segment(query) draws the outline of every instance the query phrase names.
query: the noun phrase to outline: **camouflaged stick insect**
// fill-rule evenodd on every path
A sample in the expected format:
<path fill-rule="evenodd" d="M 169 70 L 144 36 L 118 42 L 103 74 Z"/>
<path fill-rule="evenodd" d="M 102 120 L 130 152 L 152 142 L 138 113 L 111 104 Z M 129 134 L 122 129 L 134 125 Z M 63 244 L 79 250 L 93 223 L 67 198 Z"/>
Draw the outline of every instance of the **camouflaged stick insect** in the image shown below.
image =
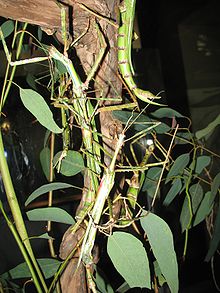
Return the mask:
<path fill-rule="evenodd" d="M 136 0 L 124 0 L 121 5 L 119 9 L 120 9 L 121 19 L 121 26 L 119 27 L 117 44 L 118 48 L 118 59 L 119 69 L 121 73 L 124 80 L 131 91 L 135 96 L 146 103 L 155 105 L 160 106 L 164 106 L 164 105 L 157 103 L 152 100 L 161 98 L 156 96 L 149 91 L 143 90 L 137 87 L 132 75 L 133 69 L 131 59 L 131 47 L 133 32 L 133 26 L 135 11 Z"/>

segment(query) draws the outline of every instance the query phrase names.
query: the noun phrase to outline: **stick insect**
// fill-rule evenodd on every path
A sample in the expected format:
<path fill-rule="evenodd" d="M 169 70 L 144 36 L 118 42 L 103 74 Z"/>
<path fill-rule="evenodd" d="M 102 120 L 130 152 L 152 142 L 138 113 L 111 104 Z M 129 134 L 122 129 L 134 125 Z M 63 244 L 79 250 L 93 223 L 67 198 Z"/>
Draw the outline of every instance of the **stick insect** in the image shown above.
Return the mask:
<path fill-rule="evenodd" d="M 104 174 L 101 180 L 98 191 L 97 190 L 96 200 L 93 208 L 89 214 L 90 218 L 85 235 L 82 247 L 81 255 L 80 257 L 86 265 L 92 265 L 92 248 L 93 248 L 98 227 L 102 214 L 105 202 L 111 191 L 114 185 L 115 174 L 118 172 L 134 172 L 135 176 L 139 177 L 138 171 L 142 172 L 150 167 L 155 166 L 163 165 L 167 163 L 167 159 L 162 162 L 148 164 L 147 161 L 150 154 L 146 153 L 140 165 L 135 167 L 133 166 L 121 166 L 116 164 L 118 154 L 121 150 L 125 142 L 130 140 L 125 138 L 125 133 L 132 124 L 129 125 L 129 121 L 128 120 L 124 130 L 118 137 L 116 147 L 111 163 L 109 167 L 105 169 Z M 136 178 L 136 187 L 131 181 L 130 186 L 128 193 L 128 197 L 129 201 L 134 202 L 143 182 L 143 175 L 141 179 L 141 183 L 139 186 L 139 178 Z M 136 194 L 130 194 L 133 193 L 134 189 Z"/>
<path fill-rule="evenodd" d="M 131 58 L 131 46 L 133 34 L 133 25 L 135 14 L 135 10 L 136 0 L 124 0 L 120 6 L 121 22 L 122 22 L 120 28 L 119 26 L 117 43 L 118 49 L 118 62 L 120 71 L 124 80 L 131 91 L 138 98 L 146 103 L 161 106 L 163 105 L 153 101 L 155 99 L 161 98 L 154 95 L 149 91 L 141 90 L 143 89 L 138 88 L 133 78 L 133 68 Z"/>

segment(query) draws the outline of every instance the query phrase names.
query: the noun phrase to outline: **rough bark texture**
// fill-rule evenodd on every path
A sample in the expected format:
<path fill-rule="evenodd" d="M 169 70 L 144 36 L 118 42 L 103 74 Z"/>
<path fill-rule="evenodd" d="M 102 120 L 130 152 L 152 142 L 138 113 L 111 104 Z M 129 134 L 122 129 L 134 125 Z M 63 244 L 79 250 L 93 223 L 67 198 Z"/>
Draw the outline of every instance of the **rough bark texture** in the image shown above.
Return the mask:
<path fill-rule="evenodd" d="M 74 0 L 65 0 L 61 2 L 66 5 L 66 9 L 68 17 L 68 24 L 74 39 L 84 34 L 79 40 L 75 47 L 77 56 L 79 63 L 83 69 L 85 77 L 94 63 L 96 57 L 100 50 L 100 44 L 94 24 L 95 18 L 92 14 L 84 9 Z M 60 33 L 61 29 L 60 9 L 56 2 L 51 0 L 0 0 L 0 15 L 6 18 L 9 18 L 41 26 L 49 35 L 55 32 Z M 107 99 L 102 105 L 118 104 L 115 100 L 121 94 L 121 83 L 117 73 L 117 51 L 116 43 L 117 29 L 106 21 L 97 17 L 97 20 L 105 37 L 107 48 L 106 52 L 95 78 L 96 97 L 101 96 Z M 76 269 L 78 258 L 73 258 L 69 263 L 62 276 L 61 282 L 62 292 L 87 292 L 87 287 L 85 273 L 83 266 Z M 105 147 L 110 152 L 114 152 L 114 143 L 116 143 L 115 137 L 122 131 L 122 124 L 113 118 L 111 112 L 100 112 L 100 126 L 103 137 L 103 142 Z M 97 13 L 113 20 L 116 20 L 117 12 L 117 8 L 119 4 L 119 0 L 83 0 L 82 3 Z M 61 254 L 61 258 L 65 258 L 74 241 L 77 242 L 78 233 L 72 236 L 69 229 L 64 236 L 60 250 Z M 105 157 L 105 162 L 107 166 L 110 162 L 110 158 Z M 78 230 L 81 235 L 82 230 Z"/>
<path fill-rule="evenodd" d="M 60 9 L 54 0 L 49 0 L 45 1 L 39 0 L 24 0 L 20 1 L 14 0 L 0 0 L 0 15 L 6 18 L 22 21 L 20 22 L 26 22 L 44 27 L 52 30 L 56 30 L 60 29 L 61 20 L 60 13 Z"/>
<path fill-rule="evenodd" d="M 85 271 L 84 267 L 82 263 L 81 262 L 79 266 L 77 269 L 79 257 L 79 247 L 72 259 L 71 258 L 63 273 L 61 277 L 60 283 L 61 283 L 62 292 L 69 293 L 86 293 L 87 291 L 87 285 Z M 76 246 L 78 242 L 82 237 L 84 233 L 84 229 L 82 228 L 78 229 L 74 235 L 71 231 L 71 226 L 66 232 L 64 235 L 60 248 L 59 255 L 61 259 L 65 260 L 71 252 Z"/>
<path fill-rule="evenodd" d="M 117 92 L 120 97 L 121 87 L 121 83 L 118 77 L 117 70 L 117 51 L 116 43 L 117 29 L 113 26 L 104 20 L 98 19 L 100 25 L 105 36 L 107 47 L 105 58 L 100 66 L 100 70 L 96 76 L 96 83 L 95 87 L 102 96 L 104 98 L 108 99 L 102 104 L 106 105 L 117 104 L 114 98 L 117 98 Z M 100 44 L 96 30 L 92 24 L 92 17 L 90 13 L 84 10 L 76 3 L 73 10 L 73 26 L 76 37 L 85 32 L 88 25 L 88 20 L 90 20 L 91 24 L 87 33 L 79 42 L 76 48 L 78 56 L 85 71 L 88 73 L 93 64 L 95 59 L 100 50 Z M 103 139 L 105 146 L 110 153 L 114 148 L 115 136 L 122 131 L 122 127 L 120 123 L 112 117 L 111 112 L 100 112 L 100 119 L 101 131 L 103 135 Z M 119 0 L 101 0 L 97 1 L 91 0 L 87 0 L 82 3 L 84 4 L 100 14 L 115 20 L 117 11 L 114 7 L 118 7 Z M 109 164 L 109 160 L 106 156 L 105 162 L 107 166 Z"/>

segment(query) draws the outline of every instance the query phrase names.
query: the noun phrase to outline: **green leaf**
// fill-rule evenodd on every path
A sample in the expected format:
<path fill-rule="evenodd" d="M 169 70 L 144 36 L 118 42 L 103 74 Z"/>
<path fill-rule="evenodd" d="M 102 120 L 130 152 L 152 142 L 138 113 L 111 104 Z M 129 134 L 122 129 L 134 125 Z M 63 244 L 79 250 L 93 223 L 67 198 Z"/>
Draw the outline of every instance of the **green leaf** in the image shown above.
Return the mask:
<path fill-rule="evenodd" d="M 59 73 L 59 75 L 61 75 L 67 72 L 67 70 L 63 63 L 58 60 L 56 60 L 54 59 L 55 66 Z"/>
<path fill-rule="evenodd" d="M 42 40 L 43 32 L 40 26 L 36 27 L 38 28 L 37 31 L 38 39 L 41 43 Z"/>
<path fill-rule="evenodd" d="M 36 237 L 36 238 L 40 239 L 38 238 L 43 239 L 49 240 L 47 239 L 54 239 L 50 236 L 49 235 L 48 233 L 44 233 Z M 32 236 L 31 238 L 33 238 Z"/>
<path fill-rule="evenodd" d="M 184 200 L 184 201 L 181 212 L 180 216 L 180 220 L 182 232 L 183 232 L 187 229 L 190 228 L 191 221 L 192 219 L 190 213 L 190 206 L 188 205 L 190 205 L 187 195 Z"/>
<path fill-rule="evenodd" d="M 1 29 L 3 33 L 5 39 L 6 38 L 14 31 L 14 22 L 12 20 L 8 20 L 6 21 L 1 25 Z M 0 39 L 1 41 L 1 36 Z"/>
<path fill-rule="evenodd" d="M 33 74 L 29 73 L 26 75 L 26 81 L 30 87 L 36 91 L 37 89 L 35 80 L 35 76 Z"/>
<path fill-rule="evenodd" d="M 51 153 L 49 148 L 47 147 L 45 147 L 41 150 L 40 155 L 40 161 L 43 172 L 49 182 L 50 172 L 50 155 Z"/>
<path fill-rule="evenodd" d="M 196 158 L 195 171 L 196 174 L 200 174 L 203 170 L 205 168 L 209 165 L 211 161 L 211 157 L 210 156 L 202 155 L 203 156 L 199 156 Z M 193 165 L 193 162 L 190 166 L 191 169 Z"/>
<path fill-rule="evenodd" d="M 209 190 L 205 195 L 196 213 L 195 218 L 193 222 L 193 226 L 195 226 L 202 222 L 210 213 L 213 207 L 213 201 L 211 199 L 211 193 Z"/>
<path fill-rule="evenodd" d="M 220 113 L 212 122 L 208 124 L 208 126 L 201 130 L 197 131 L 195 135 L 196 135 L 197 139 L 200 139 L 206 136 L 207 136 L 206 139 L 211 135 L 214 130 L 220 123 Z"/>
<path fill-rule="evenodd" d="M 162 134 L 166 133 L 170 131 L 171 127 L 164 123 L 162 123 L 155 128 L 155 132 L 158 134 Z"/>
<path fill-rule="evenodd" d="M 210 261 L 210 260 L 218 248 L 220 240 L 220 235 L 219 230 L 220 232 L 220 203 L 219 205 L 215 221 L 214 226 L 214 230 L 212 238 L 210 244 L 208 252 L 206 256 L 205 261 Z"/>
<path fill-rule="evenodd" d="M 48 144 L 50 139 L 51 131 L 50 132 L 47 128 L 45 133 L 44 140 L 44 144 L 43 144 L 45 148 Z"/>
<path fill-rule="evenodd" d="M 35 117 L 39 122 L 42 125 L 52 132 L 56 133 L 60 133 L 64 130 L 60 129 L 54 120 L 52 113 L 49 107 L 42 96 L 38 93 L 35 91 L 31 89 L 24 89 L 19 87 L 21 100 L 24 105 Z"/>
<path fill-rule="evenodd" d="M 148 197 L 149 195 L 152 199 L 154 195 L 157 187 L 158 182 L 162 169 L 161 167 L 152 167 L 147 171 L 145 180 L 143 184 L 142 190 L 145 191 L 147 191 Z"/>
<path fill-rule="evenodd" d="M 132 113 L 128 111 L 123 111 L 115 110 L 117 111 L 112 111 L 115 118 L 119 120 L 124 124 L 126 124 L 128 120 L 129 119 L 130 125 L 131 123 L 134 129 L 134 130 L 139 131 L 146 130 L 146 133 L 151 133 L 153 128 L 156 132 L 156 133 L 161 134 L 168 132 L 170 129 L 170 127 L 164 123 L 161 122 L 159 125 L 154 124 L 159 122 L 158 121 L 150 118 L 146 115 L 137 113 Z M 132 119 L 130 119 L 131 115 L 132 117 Z"/>
<path fill-rule="evenodd" d="M 211 199 L 213 202 L 220 186 L 220 171 L 215 177 L 211 185 Z"/>
<path fill-rule="evenodd" d="M 167 206 L 173 201 L 176 196 L 181 190 L 182 186 L 182 182 L 180 178 L 176 178 L 172 183 L 172 185 L 163 202 L 163 205 Z"/>
<path fill-rule="evenodd" d="M 114 293 L 114 292 L 110 284 L 106 282 L 105 278 L 100 274 L 98 269 L 97 268 L 96 266 L 95 271 L 95 282 L 99 292 L 104 293 Z"/>
<path fill-rule="evenodd" d="M 120 288 L 119 286 L 116 291 L 118 293 L 126 293 L 130 288 L 128 284 L 126 283 L 128 282 L 124 282 L 121 286 L 120 284 Z"/>
<path fill-rule="evenodd" d="M 35 235 L 37 236 L 34 235 L 29 237 L 30 240 L 35 239 L 47 239 L 45 240 L 51 239 L 55 239 L 50 236 L 49 235 L 48 233 L 44 233 L 40 235 Z"/>
<path fill-rule="evenodd" d="M 190 187 L 189 192 L 191 201 L 190 204 L 187 196 L 186 196 L 183 204 L 182 209 L 180 216 L 180 220 L 182 231 L 182 232 L 191 227 L 192 216 L 190 213 L 190 206 L 189 206 L 191 203 L 191 206 L 193 214 L 195 214 L 203 197 L 203 190 L 200 184 L 198 183 L 199 184 L 195 184 Z"/>
<path fill-rule="evenodd" d="M 71 225 L 75 223 L 75 222 L 71 215 L 69 214 L 64 210 L 60 208 L 54 207 L 48 207 L 46 208 L 38 208 L 27 212 L 27 216 L 30 221 L 52 221 L 67 224 Z"/>
<path fill-rule="evenodd" d="M 172 233 L 169 227 L 165 221 L 156 215 L 152 213 L 148 213 L 145 211 L 142 215 L 140 222 L 142 227 L 147 235 L 148 240 L 151 247 L 154 255 L 157 261 L 160 268 L 161 272 L 165 278 L 168 285 L 172 293 L 177 293 L 179 285 L 178 282 L 178 266 L 177 261 L 176 254 L 174 250 L 173 238 Z"/>
<path fill-rule="evenodd" d="M 126 124 L 128 120 L 129 119 L 130 119 L 130 123 L 131 123 L 135 120 L 136 122 L 136 118 L 138 115 L 138 113 L 134 113 L 132 114 L 132 112 L 128 111 L 118 110 L 114 110 L 116 111 L 112 111 L 113 117 L 118 120 L 119 120 L 124 124 Z M 142 122 L 146 122 L 149 123 L 151 121 L 149 117 L 147 117 L 144 115 L 140 115 L 139 118 L 139 120 L 142 119 Z M 132 119 L 131 117 L 132 116 Z"/>
<path fill-rule="evenodd" d="M 43 259 L 37 259 L 37 261 L 46 279 L 53 277 L 54 275 L 57 271 L 59 267 L 62 262 L 58 260 L 54 259 L 45 258 Z M 3 274 L 5 275 L 9 275 L 11 279 L 30 278 L 32 277 L 28 267 L 26 263 L 21 263 L 14 268 L 8 271 L 8 273 Z"/>
<path fill-rule="evenodd" d="M 107 248 L 108 254 L 110 257 L 113 264 L 117 270 L 123 277 L 130 287 L 143 287 L 151 289 L 150 273 L 149 266 L 148 258 L 145 250 L 143 246 L 142 242 L 132 235 L 124 232 L 114 232 L 108 239 Z"/>
<path fill-rule="evenodd" d="M 73 176 L 77 174 L 82 171 L 85 167 L 84 166 L 84 161 L 82 156 L 79 152 L 71 150 L 68 150 L 67 155 L 62 159 L 61 164 L 60 173 L 64 175 L 65 176 Z M 54 162 L 57 162 L 61 156 L 62 155 L 62 151 L 61 151 L 57 153 L 54 158 Z M 58 169 L 58 164 L 57 167 Z"/>
<path fill-rule="evenodd" d="M 203 190 L 202 186 L 198 183 L 196 184 L 194 184 L 190 186 L 189 191 L 191 197 L 192 205 L 193 214 L 195 214 L 202 200 L 203 196 Z"/>
<path fill-rule="evenodd" d="M 161 108 L 160 108 L 154 112 L 153 112 L 150 114 L 156 118 L 172 118 L 176 117 L 179 118 L 183 118 L 184 116 L 178 112 L 173 109 L 165 107 Z"/>
<path fill-rule="evenodd" d="M 53 191 L 68 188 L 76 188 L 81 189 L 77 187 L 66 183 L 60 182 L 53 182 L 48 184 L 43 185 L 35 190 L 35 191 L 31 193 L 31 194 L 28 198 L 25 203 L 25 206 L 27 206 L 27 205 L 38 197 L 49 192 L 49 191 Z"/>
<path fill-rule="evenodd" d="M 166 183 L 170 180 L 175 176 L 180 175 L 182 174 L 184 169 L 188 164 L 190 160 L 190 156 L 189 153 L 185 153 L 185 154 L 180 155 L 174 162 L 167 175 L 165 184 Z"/>
<path fill-rule="evenodd" d="M 154 261 L 153 263 L 154 267 L 154 271 L 156 276 L 158 279 L 159 285 L 162 286 L 163 286 L 163 285 L 166 281 L 164 277 L 161 272 L 160 268 L 157 261 Z"/>
<path fill-rule="evenodd" d="M 193 136 L 192 137 L 192 133 L 188 132 L 177 132 L 177 135 L 175 137 L 175 143 L 178 144 L 187 144 L 191 141 Z"/>

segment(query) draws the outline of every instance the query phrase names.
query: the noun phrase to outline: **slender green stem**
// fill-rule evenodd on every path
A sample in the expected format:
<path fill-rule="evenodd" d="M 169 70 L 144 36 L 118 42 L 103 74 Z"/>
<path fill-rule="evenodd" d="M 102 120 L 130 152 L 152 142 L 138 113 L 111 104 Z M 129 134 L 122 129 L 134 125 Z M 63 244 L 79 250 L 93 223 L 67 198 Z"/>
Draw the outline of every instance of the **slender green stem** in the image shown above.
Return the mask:
<path fill-rule="evenodd" d="M 2 92 L 1 103 L 0 110 L 1 112 L 2 107 L 3 107 L 8 95 L 9 91 L 11 87 L 12 81 L 13 81 L 16 70 L 16 65 L 12 67 L 12 68 L 9 80 L 8 79 L 7 88 L 6 85 L 6 81 L 8 77 L 10 64 L 8 63 L 7 67 L 6 72 L 4 83 L 4 86 Z M 16 58 L 18 59 L 20 55 L 21 52 L 24 35 L 26 29 L 28 24 L 26 23 L 24 23 L 22 31 L 20 36 L 16 53 Z M 13 42 L 13 46 L 14 46 L 14 40 Z M 11 48 L 13 49 L 13 47 Z"/>
<path fill-rule="evenodd" d="M 30 271 L 34 283 L 36 288 L 39 293 L 43 292 L 40 285 L 36 272 L 37 271 L 35 271 L 30 258 L 21 239 L 14 226 L 7 216 L 5 212 L 1 200 L 0 203 L 0 209 L 3 214 L 4 217 L 10 230 L 14 237 L 15 241 L 16 241 L 21 252 L 28 267 Z"/>
<path fill-rule="evenodd" d="M 44 287 L 45 291 L 47 291 L 47 287 L 45 283 L 44 278 L 34 255 L 32 249 L 28 236 L 22 215 L 20 208 L 14 189 L 10 174 L 8 167 L 8 165 L 5 157 L 4 148 L 1 131 L 0 132 L 0 171 L 6 194 L 7 198 L 12 214 L 16 227 L 21 238 L 24 243 L 26 249 L 29 254 L 29 255 L 41 282 L 43 287 Z"/>
<path fill-rule="evenodd" d="M 49 178 L 49 182 L 53 182 L 54 175 L 53 164 L 54 150 L 55 134 L 53 133 L 51 133 L 50 150 L 50 169 Z M 51 237 L 48 241 L 49 248 L 51 256 L 51 257 L 55 257 L 55 252 L 53 243 L 53 239 Z M 53 191 L 49 191 L 48 196 L 48 207 L 51 207 L 53 202 Z M 47 232 L 49 233 L 51 230 L 51 225 L 52 225 L 51 221 L 48 221 L 47 224 Z"/>
<path fill-rule="evenodd" d="M 188 239 L 188 232 L 191 226 L 193 215 L 192 204 L 190 195 L 189 191 L 189 187 L 193 176 L 193 171 L 195 167 L 196 159 L 196 152 L 197 150 L 194 143 L 193 159 L 192 162 L 192 166 L 191 168 L 187 179 L 185 191 L 186 191 L 186 195 L 188 202 L 189 216 L 189 220 L 188 224 L 186 228 L 185 235 L 184 249 L 183 253 L 183 257 L 185 258 L 187 249 Z"/>

